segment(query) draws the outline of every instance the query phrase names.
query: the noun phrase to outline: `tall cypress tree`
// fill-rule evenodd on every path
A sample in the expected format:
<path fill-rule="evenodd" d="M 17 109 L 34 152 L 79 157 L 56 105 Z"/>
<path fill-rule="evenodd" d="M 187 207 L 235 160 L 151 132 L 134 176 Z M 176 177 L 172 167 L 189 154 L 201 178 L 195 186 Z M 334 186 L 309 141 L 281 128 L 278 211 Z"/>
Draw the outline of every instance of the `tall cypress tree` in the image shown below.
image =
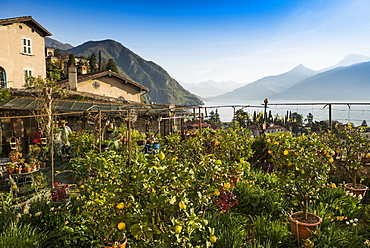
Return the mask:
<path fill-rule="evenodd" d="M 102 71 L 102 53 L 100 49 L 99 51 L 99 61 L 98 68 L 99 66 L 99 71 Z"/>

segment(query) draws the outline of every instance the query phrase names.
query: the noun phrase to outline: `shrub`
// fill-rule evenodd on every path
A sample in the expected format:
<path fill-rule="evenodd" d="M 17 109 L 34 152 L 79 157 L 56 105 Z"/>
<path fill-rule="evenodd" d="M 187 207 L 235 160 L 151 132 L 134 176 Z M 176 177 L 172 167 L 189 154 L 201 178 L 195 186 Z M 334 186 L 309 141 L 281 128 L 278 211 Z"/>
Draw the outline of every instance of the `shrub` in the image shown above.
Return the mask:
<path fill-rule="evenodd" d="M 246 237 L 246 227 L 248 224 L 249 218 L 244 217 L 229 212 L 225 213 L 214 212 L 207 214 L 206 218 L 209 222 L 208 225 L 215 229 L 215 236 L 217 237 L 217 241 L 214 243 L 215 247 L 224 248 L 228 248 L 240 247 L 244 244 Z"/>
<path fill-rule="evenodd" d="M 261 245 L 265 245 L 267 244 L 272 246 L 270 247 L 289 247 L 291 243 L 291 234 L 287 227 L 287 223 L 285 222 L 273 220 L 265 215 L 261 215 L 253 218 L 253 223 L 251 241 L 253 243 Z"/>

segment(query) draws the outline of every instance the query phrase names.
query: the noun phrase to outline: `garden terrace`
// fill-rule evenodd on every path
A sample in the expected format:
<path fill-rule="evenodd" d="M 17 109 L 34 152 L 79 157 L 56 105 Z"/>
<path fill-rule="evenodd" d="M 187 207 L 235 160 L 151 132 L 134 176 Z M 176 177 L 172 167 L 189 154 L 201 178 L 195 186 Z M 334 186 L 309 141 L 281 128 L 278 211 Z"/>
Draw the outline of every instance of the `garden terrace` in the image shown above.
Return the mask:
<path fill-rule="evenodd" d="M 113 246 L 113 241 L 120 242 L 127 238 L 128 247 L 309 247 L 368 247 L 370 236 L 369 230 L 370 212 L 367 195 L 360 195 L 344 190 L 343 183 L 332 171 L 336 168 L 340 153 L 328 140 L 329 133 L 305 135 L 301 137 L 295 137 L 288 133 L 271 134 L 254 137 L 245 129 L 212 130 L 206 129 L 192 133 L 187 138 L 176 132 L 166 136 L 159 135 L 155 141 L 161 146 L 148 154 L 139 141 L 147 138 L 147 134 L 121 127 L 115 127 L 113 133 L 120 137 L 130 132 L 131 139 L 130 150 L 127 140 L 106 139 L 104 143 L 113 144 L 100 152 L 96 146 L 94 134 L 86 132 L 74 132 L 68 137 L 72 150 L 68 160 L 61 163 L 57 162 L 54 169 L 67 172 L 55 174 L 62 175 L 71 172 L 67 183 L 73 186 L 74 192 L 62 201 L 54 201 L 50 192 L 58 189 L 57 185 L 51 184 L 53 175 L 50 167 L 40 169 L 46 176 L 48 183 L 44 190 L 40 190 L 27 201 L 15 208 L 17 201 L 11 193 L 2 193 L 4 200 L 1 210 L 0 246 L 5 247 L 21 246 L 26 247 L 94 247 Z M 321 224 L 308 240 L 296 239 L 288 217 L 290 213 L 302 210 L 305 206 L 307 211 L 321 217 Z M 369 186 L 369 179 L 358 166 L 359 174 L 358 183 Z M 62 179 L 54 178 L 55 183 L 63 183 Z"/>

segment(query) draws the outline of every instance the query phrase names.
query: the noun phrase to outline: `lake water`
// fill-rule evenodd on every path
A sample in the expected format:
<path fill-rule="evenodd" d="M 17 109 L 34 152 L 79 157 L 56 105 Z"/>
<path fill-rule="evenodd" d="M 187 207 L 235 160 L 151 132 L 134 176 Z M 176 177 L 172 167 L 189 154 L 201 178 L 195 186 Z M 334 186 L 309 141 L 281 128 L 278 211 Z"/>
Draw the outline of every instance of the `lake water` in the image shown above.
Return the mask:
<path fill-rule="evenodd" d="M 305 101 L 282 101 L 272 100 L 268 102 L 267 114 L 271 110 L 273 117 L 277 114 L 281 117 L 286 116 L 287 111 L 296 112 L 302 115 L 304 120 L 310 112 L 313 116 L 315 121 L 325 120 L 329 120 L 329 106 L 323 107 L 327 104 L 323 101 L 311 101 L 313 102 Z M 350 105 L 344 104 L 347 102 L 327 102 L 332 104 L 332 119 L 343 123 L 353 123 L 356 127 L 362 124 L 363 120 L 366 120 L 367 124 L 370 125 L 370 102 L 350 102 Z M 254 111 L 259 112 L 264 112 L 264 105 L 263 100 L 259 101 L 258 100 L 238 101 L 210 101 L 206 100 L 204 106 L 211 107 L 208 111 L 208 113 L 217 109 L 221 119 L 224 122 L 229 122 L 232 120 L 234 111 L 243 108 L 244 111 L 252 114 Z M 290 105 L 283 105 L 288 104 Z"/>

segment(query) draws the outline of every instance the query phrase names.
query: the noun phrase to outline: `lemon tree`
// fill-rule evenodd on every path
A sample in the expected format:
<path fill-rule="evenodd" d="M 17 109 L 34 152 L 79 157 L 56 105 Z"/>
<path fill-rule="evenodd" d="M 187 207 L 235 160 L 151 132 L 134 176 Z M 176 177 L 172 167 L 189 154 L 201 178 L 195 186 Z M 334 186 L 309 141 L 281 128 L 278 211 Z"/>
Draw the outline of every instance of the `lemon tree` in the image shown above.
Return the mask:
<path fill-rule="evenodd" d="M 327 185 L 328 174 L 332 166 L 334 152 L 328 145 L 324 137 L 314 133 L 310 135 L 303 135 L 299 137 L 294 137 L 291 133 L 284 132 L 266 135 L 266 145 L 271 158 L 271 162 L 285 181 L 286 189 L 288 193 L 292 194 L 297 198 L 298 202 L 303 202 L 303 212 L 307 220 L 307 213 L 308 203 L 310 199 L 317 198 L 319 189 Z"/>

